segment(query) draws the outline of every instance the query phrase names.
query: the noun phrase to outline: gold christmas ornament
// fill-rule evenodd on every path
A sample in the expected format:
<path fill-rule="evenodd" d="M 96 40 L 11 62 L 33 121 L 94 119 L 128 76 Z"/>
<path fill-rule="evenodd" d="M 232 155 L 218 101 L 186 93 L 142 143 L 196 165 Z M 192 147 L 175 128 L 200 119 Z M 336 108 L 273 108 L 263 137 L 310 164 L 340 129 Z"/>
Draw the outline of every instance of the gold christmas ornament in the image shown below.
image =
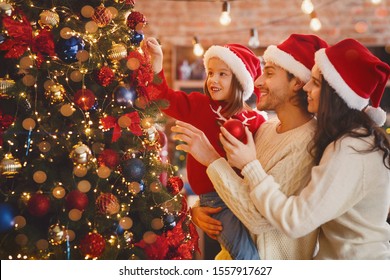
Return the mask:
<path fill-rule="evenodd" d="M 73 147 L 71 153 L 70 152 L 70 157 L 73 161 L 75 165 L 85 165 L 89 164 L 92 159 L 92 153 L 89 147 L 81 142 L 80 142 L 74 146 Z"/>
<path fill-rule="evenodd" d="M 7 76 L 3 78 L 0 78 L 0 97 L 8 97 L 7 93 L 8 93 L 11 88 L 15 85 L 15 81 L 11 79 L 7 78 L 9 77 Z"/>
<path fill-rule="evenodd" d="M 4 11 L 4 12 L 7 16 L 11 16 L 13 11 L 13 9 L 12 5 L 5 2 L 0 2 L 0 9 Z"/>
<path fill-rule="evenodd" d="M 92 20 L 96 22 L 99 27 L 104 27 L 108 25 L 111 21 L 113 17 L 112 16 L 111 11 L 108 9 L 107 9 L 103 4 L 97 7 L 96 7 L 92 16 Z"/>
<path fill-rule="evenodd" d="M 40 20 L 39 18 L 38 22 L 42 29 L 43 28 L 47 27 L 51 29 L 54 27 L 58 26 L 60 19 L 59 15 L 55 12 L 50 10 L 43 10 L 40 15 Z"/>
<path fill-rule="evenodd" d="M 13 178 L 18 174 L 19 174 L 22 167 L 22 166 L 19 160 L 14 158 L 11 153 L 6 153 L 0 164 L 1 175 L 6 177 L 7 178 Z"/>
<path fill-rule="evenodd" d="M 127 57 L 127 50 L 125 45 L 113 43 L 113 45 L 109 51 L 108 58 L 113 61 L 117 61 Z"/>
<path fill-rule="evenodd" d="M 157 142 L 159 138 L 159 134 L 157 130 L 157 129 L 153 126 L 145 130 L 144 135 L 145 135 L 145 139 L 144 140 L 146 144 L 152 145 L 156 143 Z"/>
<path fill-rule="evenodd" d="M 49 99 L 51 104 L 59 103 L 64 101 L 65 96 L 66 92 L 64 88 L 61 84 L 57 83 L 54 84 L 49 86 L 47 91 L 45 93 L 46 98 L 48 98 Z"/>
<path fill-rule="evenodd" d="M 65 241 L 66 239 L 66 230 L 65 226 L 61 225 L 57 223 L 50 226 L 48 230 L 48 240 L 51 245 L 59 245 Z"/>

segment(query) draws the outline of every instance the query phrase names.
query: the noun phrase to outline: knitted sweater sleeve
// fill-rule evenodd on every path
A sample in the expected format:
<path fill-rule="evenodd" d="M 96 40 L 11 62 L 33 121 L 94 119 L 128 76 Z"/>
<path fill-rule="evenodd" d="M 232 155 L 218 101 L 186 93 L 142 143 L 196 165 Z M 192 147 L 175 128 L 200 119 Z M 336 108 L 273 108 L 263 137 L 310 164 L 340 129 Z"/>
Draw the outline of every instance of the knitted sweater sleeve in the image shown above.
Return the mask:
<path fill-rule="evenodd" d="M 271 226 L 261 215 L 252 202 L 250 196 L 250 189 L 247 181 L 239 176 L 237 174 L 223 157 L 211 163 L 207 170 L 208 175 L 219 195 L 228 207 L 236 216 L 248 229 L 251 233 L 258 234 L 262 232 L 270 230 Z"/>
<path fill-rule="evenodd" d="M 365 163 L 362 159 L 361 153 L 356 152 L 347 140 L 335 143 L 331 143 L 325 151 L 320 164 L 312 169 L 311 180 L 307 186 L 303 189 L 299 195 L 287 196 L 279 190 L 280 186 L 273 177 L 265 173 L 260 163 L 256 160 L 244 167 L 242 173 L 249 183 L 250 191 L 250 196 L 254 205 L 259 211 L 270 223 L 290 237 L 295 238 L 301 237 L 309 233 L 328 221 L 338 217 L 348 210 L 364 196 L 364 185 Z"/>

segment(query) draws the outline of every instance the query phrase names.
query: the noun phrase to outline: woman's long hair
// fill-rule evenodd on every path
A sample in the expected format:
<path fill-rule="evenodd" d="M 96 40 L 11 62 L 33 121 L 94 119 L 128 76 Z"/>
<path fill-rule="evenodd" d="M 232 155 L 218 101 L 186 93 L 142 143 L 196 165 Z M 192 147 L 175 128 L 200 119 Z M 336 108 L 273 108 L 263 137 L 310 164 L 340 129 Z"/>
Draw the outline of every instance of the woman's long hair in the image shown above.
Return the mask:
<path fill-rule="evenodd" d="M 389 138 L 382 128 L 376 126 L 369 116 L 362 111 L 349 108 L 345 102 L 328 83 L 325 79 L 322 78 L 321 92 L 318 111 L 317 114 L 317 128 L 310 147 L 310 151 L 318 165 L 326 148 L 330 143 L 339 139 L 345 135 L 358 138 L 374 135 L 374 142 L 371 148 L 366 151 L 358 151 L 361 152 L 369 152 L 377 150 L 383 151 L 383 162 L 386 168 L 390 169 L 390 142 Z"/>

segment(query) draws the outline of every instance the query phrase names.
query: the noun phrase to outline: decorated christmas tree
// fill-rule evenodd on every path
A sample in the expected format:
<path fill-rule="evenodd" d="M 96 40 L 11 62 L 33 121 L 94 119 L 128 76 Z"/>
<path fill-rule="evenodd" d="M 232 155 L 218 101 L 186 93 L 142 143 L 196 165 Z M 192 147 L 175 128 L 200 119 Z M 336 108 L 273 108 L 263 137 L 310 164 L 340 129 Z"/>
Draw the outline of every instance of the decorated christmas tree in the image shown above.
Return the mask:
<path fill-rule="evenodd" d="M 0 0 L 1 23 L 0 28 L 0 161 L 0 259 L 191 259 L 197 247 L 198 236 L 190 218 L 185 198 L 181 192 L 183 182 L 167 159 L 167 140 L 164 130 L 164 118 L 159 109 L 165 104 L 153 101 L 153 88 L 150 84 L 154 78 L 148 53 L 143 43 L 144 33 L 148 23 L 145 16 L 135 8 L 135 0 L 89 1 Z"/>

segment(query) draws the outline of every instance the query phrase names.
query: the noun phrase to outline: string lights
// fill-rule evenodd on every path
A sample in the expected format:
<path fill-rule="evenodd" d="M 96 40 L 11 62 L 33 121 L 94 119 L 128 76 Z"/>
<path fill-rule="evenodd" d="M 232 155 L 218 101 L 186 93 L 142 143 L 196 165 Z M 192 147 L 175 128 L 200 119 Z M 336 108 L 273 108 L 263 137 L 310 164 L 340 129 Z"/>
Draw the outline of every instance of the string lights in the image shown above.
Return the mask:
<path fill-rule="evenodd" d="M 193 39 L 193 53 L 197 56 L 199 57 L 202 56 L 204 52 L 204 48 L 202 46 L 199 42 L 198 36 L 197 38 L 196 35 Z"/>
<path fill-rule="evenodd" d="M 254 49 L 259 47 L 260 45 L 259 39 L 258 36 L 258 32 L 256 28 L 251 28 L 250 33 L 250 40 L 249 38 L 248 45 L 249 47 Z"/>
<path fill-rule="evenodd" d="M 228 1 L 224 1 L 222 7 L 222 12 L 219 19 L 221 25 L 227 26 L 228 25 L 231 23 L 230 8 L 230 3 Z"/>

